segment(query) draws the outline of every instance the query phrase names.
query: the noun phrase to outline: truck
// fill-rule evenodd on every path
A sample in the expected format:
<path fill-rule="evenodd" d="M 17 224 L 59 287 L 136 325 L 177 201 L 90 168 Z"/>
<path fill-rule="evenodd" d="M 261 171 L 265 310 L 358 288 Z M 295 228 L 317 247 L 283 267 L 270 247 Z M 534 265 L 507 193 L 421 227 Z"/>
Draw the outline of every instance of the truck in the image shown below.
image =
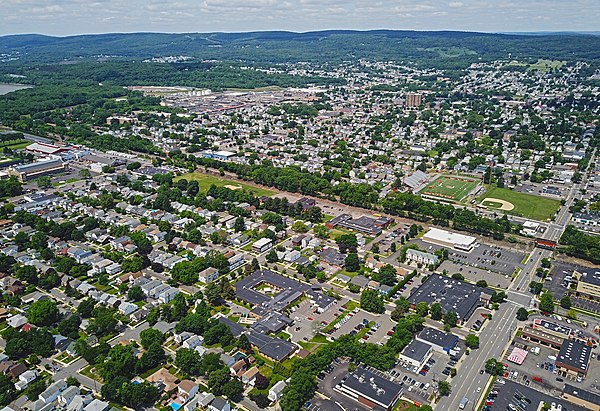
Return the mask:
<path fill-rule="evenodd" d="M 459 409 L 465 409 L 469 401 L 467 397 L 463 397 L 459 405 Z"/>

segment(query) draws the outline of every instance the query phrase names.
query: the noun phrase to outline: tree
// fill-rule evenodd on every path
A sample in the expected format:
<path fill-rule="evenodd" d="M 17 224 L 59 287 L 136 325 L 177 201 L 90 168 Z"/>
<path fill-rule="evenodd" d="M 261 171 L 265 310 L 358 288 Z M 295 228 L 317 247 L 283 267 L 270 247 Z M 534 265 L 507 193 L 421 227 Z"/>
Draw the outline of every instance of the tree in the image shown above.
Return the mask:
<path fill-rule="evenodd" d="M 336 238 L 336 243 L 341 253 L 345 253 L 348 251 L 355 253 L 357 249 L 358 244 L 357 239 L 355 234 L 343 234 Z"/>
<path fill-rule="evenodd" d="M 445 314 L 444 319 L 444 324 L 449 326 L 454 328 L 457 324 L 458 320 L 458 316 L 456 312 L 454 311 L 450 311 Z"/>
<path fill-rule="evenodd" d="M 292 230 L 299 233 L 304 233 L 308 232 L 308 228 L 306 224 L 304 222 L 297 220 L 299 221 L 295 221 L 292 226 Z"/>
<path fill-rule="evenodd" d="M 447 396 L 450 395 L 451 391 L 451 386 L 449 382 L 443 380 L 438 382 L 438 389 L 439 395 L 443 396 Z"/>
<path fill-rule="evenodd" d="M 59 311 L 57 307 L 56 303 L 50 300 L 38 300 L 31 304 L 31 305 L 27 311 L 26 314 L 28 321 L 35 325 L 40 326 L 49 326 L 55 323 L 58 319 L 59 315 Z"/>
<path fill-rule="evenodd" d="M 554 301 L 553 296 L 548 292 L 546 292 L 540 296 L 539 308 L 541 312 L 550 314 L 553 313 L 554 309 Z"/>
<path fill-rule="evenodd" d="M 243 387 L 239 379 L 233 378 L 226 383 L 223 387 L 222 392 L 223 395 L 232 400 L 237 398 L 241 395 L 243 391 Z"/>
<path fill-rule="evenodd" d="M 361 295 L 360 304 L 361 308 L 367 311 L 375 313 L 384 313 L 385 309 L 383 301 L 379 294 L 376 290 L 366 289 Z"/>
<path fill-rule="evenodd" d="M 357 254 L 355 253 L 351 253 L 346 256 L 344 263 L 345 269 L 349 272 L 355 272 L 359 270 L 360 266 L 360 261 Z"/>
<path fill-rule="evenodd" d="M 201 368 L 203 360 L 199 353 L 192 349 L 181 348 L 176 351 L 175 365 L 182 371 L 187 374 L 195 376 L 201 374 Z"/>
<path fill-rule="evenodd" d="M 91 173 L 88 169 L 84 168 L 85 169 L 81 169 L 78 174 L 79 174 L 80 177 L 87 179 L 91 177 Z"/>
<path fill-rule="evenodd" d="M 61 335 L 74 339 L 79 339 L 79 327 L 81 323 L 81 319 L 79 315 L 74 314 L 59 322 L 57 329 Z"/>
<path fill-rule="evenodd" d="M 78 380 L 74 377 L 72 376 L 70 376 L 66 378 L 65 381 L 66 382 L 68 386 L 76 386 L 76 387 L 80 386 L 80 384 Z"/>
<path fill-rule="evenodd" d="M 204 294 L 209 304 L 214 305 L 220 300 L 221 296 L 221 287 L 217 284 L 214 282 L 212 282 L 207 285 L 205 289 Z"/>
<path fill-rule="evenodd" d="M 474 349 L 479 347 L 480 340 L 479 342 L 479 337 L 473 334 L 468 334 L 465 338 L 465 343 L 467 347 Z"/>
<path fill-rule="evenodd" d="M 526 321 L 528 318 L 529 313 L 528 312 L 525 308 L 521 307 L 522 308 L 519 308 L 516 314 L 516 316 L 517 320 L 522 321 Z"/>
<path fill-rule="evenodd" d="M 16 396 L 16 390 L 14 384 L 7 375 L 0 374 L 0 405 L 7 406 Z"/>
<path fill-rule="evenodd" d="M 486 280 L 479 280 L 479 282 L 478 280 L 476 284 L 479 288 L 480 287 L 484 288 L 488 286 L 488 284 Z"/>
<path fill-rule="evenodd" d="M 424 318 L 425 317 L 428 315 L 429 307 L 427 303 L 423 302 L 418 302 L 415 307 L 415 311 L 417 315 Z"/>
<path fill-rule="evenodd" d="M 209 374 L 208 383 L 208 387 L 211 392 L 216 395 L 222 395 L 224 390 L 224 386 L 230 381 L 231 377 L 229 370 L 226 368 L 223 368 L 213 371 Z"/>
<path fill-rule="evenodd" d="M 485 371 L 490 374 L 494 376 L 498 376 L 503 374 L 504 370 L 503 364 L 495 359 L 496 358 L 491 358 L 486 361 L 485 366 Z"/>
<path fill-rule="evenodd" d="M 565 309 L 570 309 L 572 304 L 571 301 L 570 297 L 567 295 L 566 295 L 562 297 L 560 301 L 560 306 Z"/>
<path fill-rule="evenodd" d="M 320 223 L 319 225 L 314 226 L 313 231 L 314 235 L 318 238 L 324 239 L 328 239 L 329 237 L 329 229 Z"/>
<path fill-rule="evenodd" d="M 143 330 L 140 334 L 140 340 L 141 344 L 144 349 L 148 349 L 153 343 L 158 343 L 156 344 L 162 345 L 164 338 L 164 334 L 158 330 L 151 328 Z"/>
<path fill-rule="evenodd" d="M 241 334 L 237 342 L 237 347 L 242 350 L 246 352 L 250 352 L 252 348 L 250 343 L 246 334 Z"/>
<path fill-rule="evenodd" d="M 143 292 L 140 286 L 133 286 L 128 290 L 127 295 L 129 300 L 134 301 L 142 301 L 145 297 Z"/>
<path fill-rule="evenodd" d="M 244 218 L 240 216 L 241 217 L 237 217 L 234 223 L 234 227 L 233 227 L 236 232 L 241 232 L 245 230 L 246 229 L 245 222 Z"/>
<path fill-rule="evenodd" d="M 50 177 L 48 176 L 43 176 L 41 177 L 40 177 L 36 180 L 37 182 L 38 187 L 43 188 L 48 188 L 52 187 L 52 182 Z"/>
<path fill-rule="evenodd" d="M 95 301 L 90 298 L 88 298 L 81 301 L 77 308 L 78 313 L 80 314 L 82 318 L 90 318 L 92 315 L 93 310 L 95 307 Z"/>
<path fill-rule="evenodd" d="M 278 261 L 279 261 L 276 250 L 275 249 L 271 249 L 265 256 L 265 260 L 269 263 L 275 263 Z"/>
<path fill-rule="evenodd" d="M 531 281 L 529 285 L 530 291 L 534 294 L 538 295 L 542 292 L 543 288 L 543 284 L 538 282 L 532 281 Z"/>
<path fill-rule="evenodd" d="M 442 319 L 443 315 L 443 313 L 442 308 L 440 304 L 436 302 L 431 305 L 430 310 L 430 314 L 432 319 L 438 321 Z"/>
<path fill-rule="evenodd" d="M 380 268 L 378 273 L 375 273 L 373 277 L 375 281 L 379 282 L 380 284 L 384 284 L 390 286 L 396 285 L 397 279 L 397 272 L 395 267 L 389 264 L 387 264 Z"/>

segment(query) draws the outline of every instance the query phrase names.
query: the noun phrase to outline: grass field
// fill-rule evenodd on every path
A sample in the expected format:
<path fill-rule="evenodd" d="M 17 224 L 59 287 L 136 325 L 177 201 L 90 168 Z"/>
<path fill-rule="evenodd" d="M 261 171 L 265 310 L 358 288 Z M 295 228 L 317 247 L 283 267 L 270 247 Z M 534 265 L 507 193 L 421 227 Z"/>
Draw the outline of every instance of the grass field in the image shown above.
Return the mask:
<path fill-rule="evenodd" d="M 564 61 L 554 60 L 546 60 L 540 59 L 535 63 L 529 65 L 528 70 L 537 71 L 545 73 L 551 70 L 557 69 L 563 66 L 565 63 Z"/>
<path fill-rule="evenodd" d="M 483 204 L 491 208 L 498 203 L 484 200 L 487 198 L 494 198 L 507 201 L 514 205 L 514 209 L 507 212 L 512 214 L 519 215 L 524 217 L 543 221 L 551 218 L 560 206 L 560 201 L 544 197 L 518 192 L 505 188 L 498 188 L 494 186 L 489 186 L 484 195 L 479 198 L 479 203 L 483 202 Z"/>
<path fill-rule="evenodd" d="M 270 196 L 275 194 L 275 191 L 255 187 L 242 183 L 224 178 L 218 177 L 197 172 L 184 174 L 173 179 L 177 181 L 181 179 L 192 180 L 198 181 L 200 192 L 207 192 L 211 185 L 213 184 L 218 187 L 226 187 L 233 189 L 244 189 L 253 193 L 258 196 Z"/>
<path fill-rule="evenodd" d="M 451 176 L 441 176 L 434 181 L 423 188 L 420 192 L 420 194 L 458 202 L 465 198 L 479 183 L 479 180 L 467 177 Z"/>

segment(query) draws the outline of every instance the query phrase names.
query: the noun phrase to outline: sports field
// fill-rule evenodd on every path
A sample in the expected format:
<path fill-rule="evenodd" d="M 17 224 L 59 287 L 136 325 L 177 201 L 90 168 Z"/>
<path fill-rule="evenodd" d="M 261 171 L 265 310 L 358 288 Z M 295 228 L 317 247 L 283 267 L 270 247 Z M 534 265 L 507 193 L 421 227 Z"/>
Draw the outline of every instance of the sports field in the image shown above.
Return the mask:
<path fill-rule="evenodd" d="M 427 185 L 420 191 L 420 194 L 452 201 L 456 201 L 458 202 L 464 199 L 480 182 L 479 180 L 467 177 L 455 176 L 441 176 Z"/>
<path fill-rule="evenodd" d="M 554 199 L 518 192 L 505 188 L 500 188 L 493 186 L 488 186 L 486 192 L 478 199 L 478 203 L 483 205 L 491 209 L 496 209 L 503 210 L 511 214 L 542 221 L 549 220 L 560 207 L 560 201 Z M 507 203 L 512 204 L 513 208 L 507 207 Z"/>
<path fill-rule="evenodd" d="M 237 189 L 244 189 L 253 193 L 258 196 L 270 196 L 276 193 L 273 191 L 252 186 L 229 179 L 206 174 L 198 172 L 192 172 L 176 177 L 174 181 L 185 179 L 189 181 L 193 180 L 198 181 L 200 192 L 206 193 L 212 184 L 218 187 L 226 187 L 234 190 Z"/>

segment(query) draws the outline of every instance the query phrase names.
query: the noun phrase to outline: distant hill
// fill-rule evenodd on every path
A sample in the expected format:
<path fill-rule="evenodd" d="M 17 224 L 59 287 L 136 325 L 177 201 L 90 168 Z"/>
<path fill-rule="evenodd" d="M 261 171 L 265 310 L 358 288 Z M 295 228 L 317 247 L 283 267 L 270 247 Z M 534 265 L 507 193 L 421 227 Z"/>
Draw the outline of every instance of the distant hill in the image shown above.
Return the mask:
<path fill-rule="evenodd" d="M 129 60 L 155 57 L 184 55 L 201 59 L 212 59 L 261 63 L 279 63 L 303 61 L 324 62 L 336 62 L 361 58 L 412 61 L 445 68 L 461 68 L 475 61 L 512 57 L 520 59 L 600 60 L 600 36 L 574 33 L 506 34 L 443 31 L 437 32 L 378 30 L 366 31 L 330 30 L 302 33 L 278 31 L 236 33 L 196 33 L 180 34 L 146 33 L 83 35 L 64 37 L 56 37 L 41 35 L 14 35 L 0 37 L 0 53 L 13 54 L 18 53 L 21 62 L 54 62 L 62 60 L 87 59 L 103 56 L 111 56 Z"/>

